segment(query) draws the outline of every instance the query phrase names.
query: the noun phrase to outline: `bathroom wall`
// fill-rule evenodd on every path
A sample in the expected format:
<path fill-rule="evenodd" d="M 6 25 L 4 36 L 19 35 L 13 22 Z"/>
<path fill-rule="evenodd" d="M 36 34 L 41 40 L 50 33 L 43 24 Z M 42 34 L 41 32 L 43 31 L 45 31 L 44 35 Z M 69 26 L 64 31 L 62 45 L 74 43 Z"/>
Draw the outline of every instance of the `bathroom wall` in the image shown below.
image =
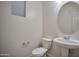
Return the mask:
<path fill-rule="evenodd" d="M 60 3 L 58 3 L 56 1 L 48 1 L 48 2 L 46 1 L 46 2 L 43 2 L 43 15 L 44 17 L 43 17 L 44 20 L 43 20 L 43 34 L 45 37 L 47 35 L 51 36 L 51 37 L 57 36 L 59 33 L 61 33 L 58 27 L 58 24 L 57 24 L 57 14 L 58 14 L 60 8 L 66 2 L 62 1 L 63 3 L 60 2 Z M 61 3 L 61 4 L 60 4 Z"/>
<path fill-rule="evenodd" d="M 6 1 L 8 2 L 3 1 L 5 2 L 0 2 L 0 52 L 4 52 L 3 53 L 5 52 L 9 54 L 9 56 L 15 56 L 20 57 L 18 56 L 22 57 L 25 56 L 29 56 L 31 55 L 31 51 L 39 45 L 41 37 L 42 37 L 42 2 L 32 2 L 30 1 L 26 2 L 26 17 L 16 16 L 11 14 L 11 2 Z M 24 41 L 25 45 L 24 46 L 22 45 Z"/>
<path fill-rule="evenodd" d="M 58 13 L 61 7 L 63 4 L 67 3 L 68 1 L 63 1 L 61 2 L 61 1 L 57 2 L 56 1 L 49 1 L 49 2 L 46 1 L 46 2 L 43 2 L 43 15 L 44 17 L 43 17 L 43 36 L 46 36 L 46 37 L 48 36 L 51 37 L 52 39 L 63 34 L 64 33 L 60 32 L 60 30 L 57 23 L 57 15 L 58 15 Z M 54 47 L 52 43 L 52 47 L 51 50 L 49 52 L 51 54 L 51 56 L 56 56 L 57 55 L 57 56 L 60 56 L 58 54 L 59 51 L 60 51 L 60 48 L 56 46 Z M 77 32 L 72 35 L 72 38 L 79 40 L 79 32 Z M 77 51 L 76 50 L 72 50 L 73 52 L 70 53 L 73 53 L 74 55 L 71 56 L 79 56 L 79 53 L 77 51 L 79 51 L 79 49 L 77 49 Z M 79 2 L 77 0 L 76 3 L 78 3 L 79 4 Z M 55 54 L 56 53 L 56 55 Z M 59 51 L 58 51 L 59 50 Z M 75 53 L 75 54 L 74 53 Z M 77 55 L 76 55 L 77 54 Z"/>

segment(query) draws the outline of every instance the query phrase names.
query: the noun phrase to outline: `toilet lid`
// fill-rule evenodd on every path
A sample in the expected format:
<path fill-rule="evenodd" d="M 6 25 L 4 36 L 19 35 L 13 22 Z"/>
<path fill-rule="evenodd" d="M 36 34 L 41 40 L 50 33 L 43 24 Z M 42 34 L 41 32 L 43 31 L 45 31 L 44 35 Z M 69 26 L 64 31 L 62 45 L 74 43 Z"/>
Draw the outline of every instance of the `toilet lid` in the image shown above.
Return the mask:
<path fill-rule="evenodd" d="M 32 51 L 32 54 L 43 54 L 48 50 L 45 48 L 40 48 L 42 47 L 38 48 L 37 48 Z"/>

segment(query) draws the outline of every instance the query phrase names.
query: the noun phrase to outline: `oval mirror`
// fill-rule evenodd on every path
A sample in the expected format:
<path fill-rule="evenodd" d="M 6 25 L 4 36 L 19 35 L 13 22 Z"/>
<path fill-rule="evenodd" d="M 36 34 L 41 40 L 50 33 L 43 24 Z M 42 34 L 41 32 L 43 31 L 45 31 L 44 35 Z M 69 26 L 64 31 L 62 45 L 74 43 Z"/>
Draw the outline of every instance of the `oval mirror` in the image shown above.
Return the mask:
<path fill-rule="evenodd" d="M 58 26 L 61 32 L 67 35 L 70 35 L 78 31 L 79 29 L 79 5 L 77 3 L 73 2 L 69 2 L 65 4 L 61 7 L 61 8 L 58 14 Z"/>

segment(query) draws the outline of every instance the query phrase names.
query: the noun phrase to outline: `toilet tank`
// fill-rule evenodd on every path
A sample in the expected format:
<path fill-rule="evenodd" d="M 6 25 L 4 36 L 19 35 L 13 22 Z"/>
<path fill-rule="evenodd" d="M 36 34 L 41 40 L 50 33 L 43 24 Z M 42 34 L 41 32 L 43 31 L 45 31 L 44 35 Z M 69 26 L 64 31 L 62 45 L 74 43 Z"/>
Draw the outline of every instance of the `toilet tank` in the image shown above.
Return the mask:
<path fill-rule="evenodd" d="M 49 49 L 51 47 L 52 39 L 44 38 L 42 38 L 42 47 L 47 48 L 45 49 Z"/>

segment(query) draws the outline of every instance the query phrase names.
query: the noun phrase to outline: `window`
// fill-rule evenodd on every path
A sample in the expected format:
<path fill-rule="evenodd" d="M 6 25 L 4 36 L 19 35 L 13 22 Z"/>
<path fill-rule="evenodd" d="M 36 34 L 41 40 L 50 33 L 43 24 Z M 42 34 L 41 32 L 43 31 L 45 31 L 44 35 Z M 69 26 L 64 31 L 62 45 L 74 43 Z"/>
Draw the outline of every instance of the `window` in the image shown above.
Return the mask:
<path fill-rule="evenodd" d="M 11 11 L 12 15 L 20 16 L 25 17 L 26 15 L 26 2 L 24 1 L 12 1 L 11 4 Z"/>

